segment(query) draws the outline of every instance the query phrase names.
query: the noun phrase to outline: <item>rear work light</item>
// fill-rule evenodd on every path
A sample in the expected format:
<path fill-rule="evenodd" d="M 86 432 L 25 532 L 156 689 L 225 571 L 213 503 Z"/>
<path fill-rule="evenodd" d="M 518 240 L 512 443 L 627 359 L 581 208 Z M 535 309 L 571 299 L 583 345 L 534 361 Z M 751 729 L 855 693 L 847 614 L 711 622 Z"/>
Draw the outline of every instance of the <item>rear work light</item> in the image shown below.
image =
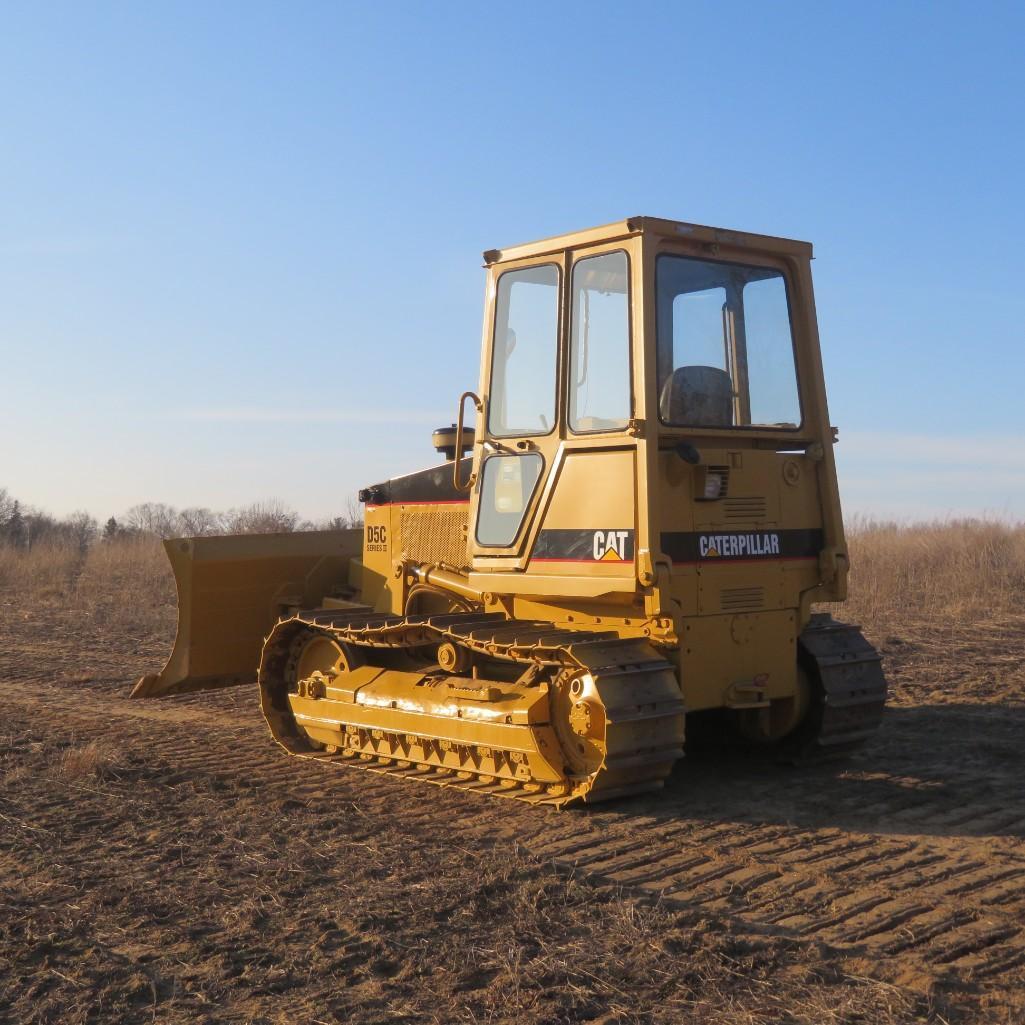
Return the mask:
<path fill-rule="evenodd" d="M 729 471 L 727 467 L 708 466 L 699 468 L 703 471 L 695 482 L 696 486 L 696 498 L 701 501 L 712 501 L 724 498 L 727 492 Z"/>

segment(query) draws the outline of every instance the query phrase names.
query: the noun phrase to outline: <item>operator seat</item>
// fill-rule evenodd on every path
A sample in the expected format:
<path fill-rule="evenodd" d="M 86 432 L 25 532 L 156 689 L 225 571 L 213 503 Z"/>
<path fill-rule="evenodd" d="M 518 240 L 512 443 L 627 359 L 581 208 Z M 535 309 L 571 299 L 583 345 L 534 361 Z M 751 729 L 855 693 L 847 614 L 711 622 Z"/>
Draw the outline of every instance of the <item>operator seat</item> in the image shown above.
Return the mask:
<path fill-rule="evenodd" d="M 709 366 L 696 365 L 679 367 L 665 380 L 660 397 L 660 411 L 663 420 L 674 425 L 720 427 L 733 426 L 733 390 L 731 378 L 724 370 Z"/>

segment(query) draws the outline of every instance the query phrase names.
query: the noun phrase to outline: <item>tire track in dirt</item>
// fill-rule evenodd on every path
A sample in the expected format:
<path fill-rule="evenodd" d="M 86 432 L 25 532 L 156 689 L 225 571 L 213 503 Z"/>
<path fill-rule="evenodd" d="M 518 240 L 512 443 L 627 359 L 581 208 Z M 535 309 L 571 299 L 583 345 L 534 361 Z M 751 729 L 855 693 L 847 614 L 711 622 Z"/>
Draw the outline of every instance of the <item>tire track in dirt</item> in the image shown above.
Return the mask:
<path fill-rule="evenodd" d="M 1025 795 L 979 770 L 948 773 L 943 786 L 898 772 L 818 769 L 794 773 L 763 765 L 732 767 L 683 764 L 664 794 L 585 810 L 561 812 L 478 798 L 464 791 L 434 787 L 428 796 L 417 785 L 380 774 L 289 759 L 272 744 L 255 704 L 255 687 L 191 695 L 166 703 L 130 701 L 106 682 L 75 688 L 0 682 L 3 705 L 77 740 L 104 739 L 141 749 L 164 784 L 224 776 L 296 802 L 357 799 L 364 812 L 400 820 L 414 834 L 448 820 L 459 825 L 453 836 L 495 844 L 514 842 L 568 870 L 668 903 L 722 914 L 754 933 L 773 932 L 875 957 L 897 958 L 937 976 L 988 977 L 1020 971 L 1025 964 Z M 60 808 L 40 809 L 42 823 Z M 885 831 L 865 828 L 870 823 L 885 824 Z"/>

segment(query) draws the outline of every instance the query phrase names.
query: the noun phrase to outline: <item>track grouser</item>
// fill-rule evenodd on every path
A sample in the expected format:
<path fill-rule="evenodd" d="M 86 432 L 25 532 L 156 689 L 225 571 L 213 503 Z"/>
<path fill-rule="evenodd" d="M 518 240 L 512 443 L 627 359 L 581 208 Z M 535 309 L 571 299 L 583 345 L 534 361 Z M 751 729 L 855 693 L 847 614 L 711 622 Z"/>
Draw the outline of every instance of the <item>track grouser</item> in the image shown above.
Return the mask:
<path fill-rule="evenodd" d="M 275 740 L 290 753 L 540 803 L 601 800 L 659 788 L 692 737 L 704 734 L 795 761 L 845 754 L 878 726 L 887 692 L 878 655 L 855 628 L 813 611 L 814 604 L 844 600 L 848 568 L 812 293 L 809 243 L 643 217 L 484 254 L 488 280 L 479 391 L 461 396 L 455 425 L 433 432 L 441 464 L 363 489 L 364 529 L 287 534 L 173 539 L 165 543 L 178 585 L 180 626 L 165 669 L 138 682 L 133 695 L 151 697 L 257 682 L 263 711 Z"/>

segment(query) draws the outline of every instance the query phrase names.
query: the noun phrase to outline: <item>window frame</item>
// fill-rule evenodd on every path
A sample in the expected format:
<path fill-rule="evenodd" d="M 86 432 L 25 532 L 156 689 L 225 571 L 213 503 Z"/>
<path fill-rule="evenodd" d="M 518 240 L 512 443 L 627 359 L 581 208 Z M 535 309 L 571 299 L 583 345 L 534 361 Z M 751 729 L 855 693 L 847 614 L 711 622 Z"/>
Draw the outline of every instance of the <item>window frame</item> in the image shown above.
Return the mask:
<path fill-rule="evenodd" d="M 614 434 L 628 431 L 631 421 L 635 419 L 634 370 L 634 326 L 632 264 L 629 250 L 619 245 L 612 248 L 591 252 L 574 253 L 572 261 L 568 269 L 568 329 L 566 333 L 565 380 L 564 397 L 567 432 L 576 436 L 586 437 L 601 434 Z M 626 423 L 619 427 L 578 430 L 572 426 L 572 396 L 574 369 L 574 329 L 576 325 L 576 314 L 574 298 L 573 276 L 578 263 L 622 252 L 626 259 L 627 305 L 627 382 L 629 398 L 629 407 Z"/>
<path fill-rule="evenodd" d="M 655 406 L 659 424 L 665 429 L 677 431 L 699 431 L 720 434 L 724 432 L 764 432 L 796 435 L 805 429 L 804 377 L 798 348 L 791 291 L 791 273 L 789 267 L 778 263 L 749 258 L 742 260 L 717 258 L 693 253 L 662 249 L 655 254 L 653 271 L 654 325 L 655 400 Z M 796 426 L 786 427 L 770 424 L 736 424 L 728 426 L 676 424 L 663 418 L 659 399 L 664 382 L 658 379 L 658 364 L 660 327 L 659 264 L 666 258 L 679 259 L 737 267 L 756 267 L 777 272 L 782 280 L 787 307 L 787 313 L 799 414 L 800 418 Z"/>
<path fill-rule="evenodd" d="M 559 408 L 560 389 L 559 385 L 561 357 L 563 321 L 564 285 L 562 263 L 550 259 L 508 268 L 496 276 L 490 342 L 491 349 L 486 390 L 488 398 L 484 427 L 487 435 L 496 439 L 535 438 L 549 437 L 558 430 L 561 412 Z M 495 363 L 498 350 L 496 343 L 499 301 L 502 279 L 511 274 L 538 269 L 543 267 L 553 267 L 556 271 L 556 315 L 554 341 L 553 384 L 553 413 L 551 427 L 546 433 L 539 430 L 529 430 L 513 433 L 497 433 L 491 426 L 495 376 Z"/>

